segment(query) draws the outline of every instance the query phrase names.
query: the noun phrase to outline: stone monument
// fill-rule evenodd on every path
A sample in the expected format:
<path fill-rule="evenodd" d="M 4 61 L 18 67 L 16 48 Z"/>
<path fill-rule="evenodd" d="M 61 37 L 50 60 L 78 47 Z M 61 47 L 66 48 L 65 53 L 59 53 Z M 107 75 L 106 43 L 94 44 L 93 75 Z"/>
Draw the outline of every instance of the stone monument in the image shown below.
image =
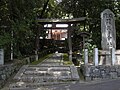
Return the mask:
<path fill-rule="evenodd" d="M 2 49 L 0 49 L 0 65 L 4 65 L 4 50 Z"/>
<path fill-rule="evenodd" d="M 105 55 L 106 65 L 111 65 L 111 50 L 112 48 L 116 49 L 116 36 L 115 21 L 115 17 L 113 16 L 115 16 L 113 12 L 109 9 L 105 9 L 101 14 L 101 29 L 102 39 L 101 44 L 102 48 L 105 52 Z"/>

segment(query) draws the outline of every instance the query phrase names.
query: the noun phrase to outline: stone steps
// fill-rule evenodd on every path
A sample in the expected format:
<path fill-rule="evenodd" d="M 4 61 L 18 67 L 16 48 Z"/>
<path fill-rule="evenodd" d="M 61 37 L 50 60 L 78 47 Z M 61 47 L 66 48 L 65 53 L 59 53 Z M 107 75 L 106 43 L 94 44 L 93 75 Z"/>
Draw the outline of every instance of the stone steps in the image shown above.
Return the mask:
<path fill-rule="evenodd" d="M 58 77 L 21 77 L 21 79 L 19 80 L 15 80 L 18 82 L 23 81 L 21 82 L 28 83 L 40 83 L 49 82 L 49 83 L 57 81 L 57 82 L 64 81 L 73 81 L 71 78 L 71 76 L 62 76 Z"/>
<path fill-rule="evenodd" d="M 15 83 L 11 85 L 10 84 L 9 90 L 48 90 L 46 89 L 40 89 L 47 85 L 48 86 L 55 85 L 66 84 L 70 84 L 70 82 L 62 82 L 58 81 L 60 82 L 54 82 L 48 83 L 50 82 L 38 83 L 25 83 L 21 82 Z"/>
<path fill-rule="evenodd" d="M 48 59 L 47 59 L 40 64 L 38 65 L 26 65 L 21 68 L 14 78 L 14 80 L 17 82 L 10 85 L 10 90 L 28 90 L 26 89 L 31 90 L 29 89 L 34 90 L 42 86 L 47 86 L 51 85 L 64 84 L 79 80 L 79 78 L 76 67 L 74 66 L 67 66 L 61 65 L 61 60 L 58 60 L 61 58 L 61 54 L 57 55 L 52 55 L 54 56 L 50 58 Z"/>

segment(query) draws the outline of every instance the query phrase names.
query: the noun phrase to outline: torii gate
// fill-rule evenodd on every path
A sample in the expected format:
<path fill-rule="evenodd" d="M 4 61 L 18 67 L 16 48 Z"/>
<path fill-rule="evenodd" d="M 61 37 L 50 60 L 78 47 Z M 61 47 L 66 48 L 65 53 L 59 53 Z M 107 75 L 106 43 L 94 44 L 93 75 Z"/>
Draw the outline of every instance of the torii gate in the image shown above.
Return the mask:
<path fill-rule="evenodd" d="M 71 33 L 71 24 L 80 23 L 80 22 L 85 20 L 86 18 L 87 17 L 83 17 L 79 18 L 67 19 L 37 19 L 36 23 L 37 21 L 37 25 L 41 24 L 39 25 L 52 24 L 68 24 L 68 27 L 55 27 L 57 26 L 53 27 L 44 27 L 40 28 L 42 27 L 38 28 L 38 32 L 37 30 L 38 33 L 36 35 L 36 51 L 35 52 L 36 56 L 36 60 L 38 60 L 38 56 L 39 42 L 39 37 L 40 29 L 60 29 L 58 30 L 63 29 L 69 30 L 68 31 L 68 39 L 69 53 L 69 60 L 72 60 L 72 46 Z"/>

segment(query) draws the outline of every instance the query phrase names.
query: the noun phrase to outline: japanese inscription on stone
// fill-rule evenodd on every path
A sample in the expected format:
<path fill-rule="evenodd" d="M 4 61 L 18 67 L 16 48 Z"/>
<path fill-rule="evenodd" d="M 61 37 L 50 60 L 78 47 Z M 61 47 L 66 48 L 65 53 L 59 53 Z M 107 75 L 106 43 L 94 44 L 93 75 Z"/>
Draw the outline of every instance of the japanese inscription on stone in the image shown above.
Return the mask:
<path fill-rule="evenodd" d="M 116 48 L 116 35 L 115 24 L 114 15 L 112 11 L 108 9 L 104 10 L 101 14 L 101 26 L 102 40 L 101 42 L 102 46 L 103 51 L 104 50 L 108 50 L 112 48 Z"/>

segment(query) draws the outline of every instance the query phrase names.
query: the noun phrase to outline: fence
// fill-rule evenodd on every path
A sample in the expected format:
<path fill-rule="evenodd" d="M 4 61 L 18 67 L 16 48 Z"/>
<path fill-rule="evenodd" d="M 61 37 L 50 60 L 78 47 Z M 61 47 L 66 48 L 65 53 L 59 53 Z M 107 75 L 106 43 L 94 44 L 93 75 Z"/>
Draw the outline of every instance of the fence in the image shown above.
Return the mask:
<path fill-rule="evenodd" d="M 119 65 L 120 57 L 120 50 L 116 50 L 116 52 L 114 48 L 111 49 L 109 53 L 105 51 L 98 51 L 97 47 L 96 49 L 95 47 L 93 54 L 93 60 L 92 64 L 89 64 L 88 50 L 86 48 L 84 51 L 84 65 L 81 66 L 81 70 L 83 71 L 83 75 L 87 81 L 89 80 L 108 79 L 119 78 L 120 76 L 120 63 Z M 109 61 L 111 62 L 108 66 L 106 59 L 106 57 L 107 59 L 109 55 L 110 56 Z M 101 61 L 103 62 L 105 63 L 101 63 Z"/>
<path fill-rule="evenodd" d="M 109 55 L 109 60 L 110 64 L 108 65 L 113 65 L 118 64 L 116 58 L 117 60 L 117 56 L 120 54 L 116 54 L 116 52 L 114 48 L 111 49 L 110 52 L 106 51 L 103 51 L 99 52 L 98 48 L 94 48 L 93 55 L 93 56 L 89 57 L 88 49 L 84 49 L 84 63 L 85 65 L 89 64 L 89 58 L 91 58 L 92 57 L 93 61 L 92 59 L 93 62 L 92 63 L 96 66 L 106 64 L 107 65 L 108 64 L 107 59 Z"/>

